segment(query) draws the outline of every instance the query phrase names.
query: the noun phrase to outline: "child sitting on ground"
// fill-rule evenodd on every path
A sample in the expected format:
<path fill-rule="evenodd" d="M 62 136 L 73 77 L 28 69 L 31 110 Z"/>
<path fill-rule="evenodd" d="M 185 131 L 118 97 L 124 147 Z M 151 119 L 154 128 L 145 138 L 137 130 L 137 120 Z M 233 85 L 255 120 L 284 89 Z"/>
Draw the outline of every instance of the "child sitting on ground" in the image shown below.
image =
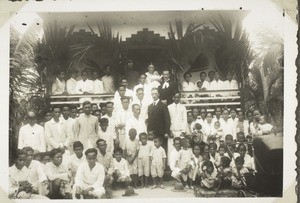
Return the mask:
<path fill-rule="evenodd" d="M 245 186 L 245 179 L 244 174 L 249 172 L 247 168 L 243 166 L 244 164 L 244 159 L 240 156 L 235 159 L 235 167 L 233 167 L 232 172 L 232 176 L 231 178 L 232 182 L 232 186 L 236 188 L 243 188 L 241 187 Z"/>
<path fill-rule="evenodd" d="M 240 145 L 239 143 L 237 150 L 238 148 L 238 153 L 234 153 L 234 159 L 238 157 L 239 156 L 244 159 L 244 164 L 243 166 L 247 168 L 249 171 L 253 171 L 255 170 L 254 161 L 253 156 L 252 158 L 249 154 L 245 153 L 247 152 L 246 146 L 245 145 L 241 143 Z"/>
<path fill-rule="evenodd" d="M 150 153 L 152 149 L 152 147 L 147 141 L 147 134 L 145 133 L 140 133 L 139 138 L 139 139 L 141 143 L 139 148 L 138 157 L 138 175 L 141 182 L 141 187 L 148 187 L 148 181 L 150 174 Z"/>
<path fill-rule="evenodd" d="M 211 143 L 209 144 L 210 158 L 210 162 L 211 160 L 214 165 L 216 160 L 217 159 L 221 156 L 216 152 L 217 148 L 217 144 L 215 143 Z"/>
<path fill-rule="evenodd" d="M 180 170 L 177 163 L 179 152 L 181 149 L 181 138 L 179 137 L 175 137 L 173 140 L 173 144 L 174 148 L 171 152 L 169 157 L 170 161 L 170 168 L 172 172 L 171 175 L 174 178 L 178 181 L 181 182 L 180 177 L 180 173 L 179 175 Z"/>
<path fill-rule="evenodd" d="M 124 150 L 124 156 L 128 163 L 128 168 L 130 172 L 130 176 L 132 180 L 133 186 L 133 187 L 137 188 L 137 183 L 138 165 L 138 160 L 137 158 L 139 150 L 139 142 L 136 138 L 137 133 L 136 129 L 132 128 L 129 131 L 129 139 L 127 138 L 125 139 Z"/>
<path fill-rule="evenodd" d="M 224 148 L 227 148 L 223 145 L 220 145 L 219 149 L 218 150 L 219 157 L 218 155 L 215 159 L 215 164 L 218 170 L 219 166 L 220 168 L 221 158 L 225 156 L 226 149 Z"/>
<path fill-rule="evenodd" d="M 125 187 L 129 186 L 129 185 L 131 181 L 130 174 L 130 172 L 128 168 L 128 163 L 123 157 L 122 159 L 123 152 L 122 148 L 118 147 L 114 149 L 114 150 L 113 167 L 113 172 L 114 184 L 115 186 L 116 182 L 123 182 L 125 183 Z"/>
<path fill-rule="evenodd" d="M 154 144 L 155 146 L 152 150 L 150 154 L 150 158 L 151 174 L 153 178 L 154 184 L 152 188 L 151 189 L 157 188 L 159 187 L 163 189 L 164 187 L 163 183 L 163 179 L 164 171 L 166 163 L 166 155 L 165 151 L 161 146 L 161 141 L 159 138 L 155 138 L 154 140 Z"/>
<path fill-rule="evenodd" d="M 228 157 L 225 156 L 221 158 L 221 164 L 220 162 L 219 172 L 218 176 L 220 181 L 221 187 L 226 188 L 231 186 L 231 182 L 232 170 L 230 165 L 231 161 Z"/>
<path fill-rule="evenodd" d="M 203 165 L 206 161 L 210 161 L 210 156 L 208 152 L 203 152 L 202 155 L 202 160 L 199 165 L 199 169 L 198 173 L 201 175 L 203 173 L 202 168 Z"/>
<path fill-rule="evenodd" d="M 201 178 L 202 178 L 201 182 L 201 186 L 208 189 L 212 189 L 215 188 L 216 184 L 218 180 L 217 176 L 218 174 L 218 173 L 214 168 L 213 163 L 210 161 L 206 161 L 202 164 L 202 168 L 201 168 L 203 172 L 201 174 Z"/>
<path fill-rule="evenodd" d="M 192 151 L 189 147 L 189 142 L 187 138 L 183 138 L 181 141 L 181 144 L 182 148 L 179 152 L 178 157 L 178 166 L 180 169 L 181 179 L 182 177 L 183 182 L 183 186 L 186 188 L 192 187 L 192 184 L 193 174 L 191 162 L 193 161 L 194 157 Z M 188 183 L 189 180 L 189 185 Z"/>
<path fill-rule="evenodd" d="M 199 168 L 201 163 L 203 159 L 201 155 L 200 156 L 201 152 L 200 147 L 199 145 L 194 145 L 193 149 L 194 159 L 193 158 L 194 162 L 193 177 L 193 185 L 195 185 L 195 182 L 199 182 L 197 181 L 200 177 L 200 175 Z"/>

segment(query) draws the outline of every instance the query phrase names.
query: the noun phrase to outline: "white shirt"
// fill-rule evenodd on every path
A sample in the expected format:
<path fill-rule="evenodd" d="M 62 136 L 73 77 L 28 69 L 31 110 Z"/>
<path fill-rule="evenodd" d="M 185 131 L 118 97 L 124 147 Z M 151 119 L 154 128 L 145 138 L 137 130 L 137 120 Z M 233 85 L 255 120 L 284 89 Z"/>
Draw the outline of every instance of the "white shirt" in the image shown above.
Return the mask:
<path fill-rule="evenodd" d="M 125 110 L 122 108 L 118 110 L 116 109 L 115 113 L 116 117 L 116 125 L 120 125 L 121 124 L 125 125 L 124 128 L 120 128 L 118 129 L 119 133 L 125 133 L 125 129 L 127 120 L 132 116 L 132 112 L 129 108 L 126 110 Z"/>
<path fill-rule="evenodd" d="M 153 101 L 152 97 L 151 100 L 147 100 L 145 97 L 141 100 L 140 100 L 137 98 L 134 99 L 130 108 L 132 109 L 132 106 L 135 104 L 139 104 L 141 108 L 140 118 L 141 116 L 142 118 L 142 119 L 146 120 L 148 117 L 148 107 Z"/>
<path fill-rule="evenodd" d="M 146 80 L 147 83 L 153 87 L 153 84 L 158 83 L 161 81 L 161 76 L 157 73 L 159 72 L 155 71 L 154 72 L 153 74 L 148 72 L 145 73 L 147 77 Z"/>
<path fill-rule="evenodd" d="M 205 120 L 205 124 L 203 128 L 204 128 L 204 131 L 207 136 L 212 135 L 216 135 L 217 132 L 215 128 L 214 129 L 214 124 L 213 122 L 209 123 L 208 124 L 207 120 Z"/>
<path fill-rule="evenodd" d="M 54 95 L 58 95 L 63 93 L 64 91 L 65 93 L 66 84 L 64 80 L 60 81 L 57 77 L 56 79 L 53 83 L 52 88 L 52 94 Z"/>
<path fill-rule="evenodd" d="M 205 80 L 205 82 L 204 80 L 201 88 L 202 89 L 209 90 L 210 88 L 210 83 L 209 82 Z"/>
<path fill-rule="evenodd" d="M 146 83 L 144 85 L 140 83 L 141 84 L 139 84 L 135 86 L 134 85 L 133 92 L 134 98 L 137 99 L 136 94 L 136 90 L 140 88 L 144 89 L 144 97 L 149 98 L 151 98 L 151 86 Z"/>
<path fill-rule="evenodd" d="M 92 170 L 90 170 L 90 168 L 87 162 L 85 162 L 80 165 L 77 171 L 75 179 L 75 185 L 78 186 L 89 186 L 95 189 L 98 188 L 103 187 L 104 180 L 105 176 L 104 168 L 100 163 L 96 162 L 96 163 Z"/>
<path fill-rule="evenodd" d="M 27 146 L 29 146 L 33 148 L 34 150 L 38 150 L 40 152 L 45 152 L 46 150 L 46 145 L 45 141 L 44 128 L 36 123 L 34 126 L 30 126 L 28 123 L 20 128 L 18 142 L 18 148 L 21 149 Z"/>
<path fill-rule="evenodd" d="M 68 94 L 76 94 L 75 87 L 76 89 L 77 80 L 75 80 L 75 79 L 71 77 L 68 81 L 67 79 L 66 87 Z"/>
<path fill-rule="evenodd" d="M 178 131 L 185 132 L 187 125 L 187 114 L 186 107 L 183 105 L 179 103 L 177 104 L 173 103 L 169 105 L 168 104 L 168 109 L 170 114 L 171 122 L 170 130 L 173 131 Z"/>
<path fill-rule="evenodd" d="M 116 91 L 114 97 L 113 101 L 114 105 L 114 107 L 116 111 L 122 108 L 121 99 L 121 97 L 118 91 Z M 127 97 L 128 97 L 132 98 L 133 96 L 133 91 L 126 88 L 125 95 Z M 131 98 L 129 102 L 131 102 L 132 99 Z"/>
<path fill-rule="evenodd" d="M 113 153 L 114 147 L 114 141 L 115 137 L 108 131 L 108 127 L 105 132 L 100 128 L 102 127 L 100 127 L 98 132 L 99 138 L 100 138 L 106 141 L 107 147 L 106 152 L 109 153 Z"/>
<path fill-rule="evenodd" d="M 126 128 L 125 126 L 126 131 L 126 135 L 127 135 L 129 139 L 129 130 L 132 128 L 136 129 L 137 133 L 136 139 L 139 139 L 139 134 L 143 132 L 147 132 L 146 123 L 145 125 L 145 120 L 141 118 L 141 117 L 140 115 L 138 119 L 132 115 L 127 119 L 126 124 Z"/>
<path fill-rule="evenodd" d="M 189 83 L 185 81 L 183 81 L 182 84 L 182 90 L 185 91 L 195 91 L 196 89 L 196 87 L 194 83 L 193 82 L 189 82 Z"/>
<path fill-rule="evenodd" d="M 70 181 L 69 176 L 70 175 L 69 172 L 68 168 L 63 159 L 63 162 L 58 166 L 54 165 L 53 162 L 50 162 L 45 165 L 45 171 L 47 176 L 50 181 L 52 181 L 56 179 L 62 179 L 60 180 Z"/>
<path fill-rule="evenodd" d="M 221 125 L 222 130 L 223 128 L 223 138 L 220 138 L 224 140 L 225 140 L 225 136 L 228 134 L 231 134 L 233 137 L 233 139 L 236 139 L 236 130 L 235 132 L 236 125 L 233 121 L 228 119 L 227 122 L 223 119 L 222 119 L 220 123 Z"/>
<path fill-rule="evenodd" d="M 174 169 L 178 167 L 177 164 L 178 157 L 179 155 L 179 151 L 178 151 L 175 149 L 173 149 L 170 154 L 169 157 L 170 161 L 168 162 L 170 162 L 169 165 L 171 170 L 173 171 Z"/>
<path fill-rule="evenodd" d="M 101 80 L 97 79 L 93 81 L 93 94 L 103 94 L 104 92 L 103 82 Z"/>
<path fill-rule="evenodd" d="M 30 182 L 29 175 L 29 171 L 25 165 L 21 170 L 17 169 L 17 168 L 14 163 L 14 165 L 9 168 L 9 196 L 11 196 L 15 199 L 19 188 L 19 182 L 23 181 L 27 181 Z"/>
<path fill-rule="evenodd" d="M 67 124 L 65 120 L 61 118 L 60 118 L 58 123 L 55 122 L 53 117 L 51 120 L 45 123 L 45 136 L 47 140 L 47 144 L 48 150 L 50 150 L 54 148 L 59 148 L 57 147 L 64 146 L 69 147 L 70 139 L 70 137 L 68 137 L 67 130 Z"/>
<path fill-rule="evenodd" d="M 28 179 L 33 186 L 37 188 L 38 188 L 39 184 L 40 183 L 47 180 L 47 177 L 45 172 L 43 168 L 41 163 L 35 160 L 32 160 L 30 164 L 27 168 L 28 168 Z"/>
<path fill-rule="evenodd" d="M 244 122 L 237 121 L 236 126 L 236 131 L 237 133 L 242 131 L 246 137 L 249 133 L 249 122 L 246 120 L 242 121 Z M 239 126 L 242 125 L 243 125 L 243 132 L 242 129 L 241 130 Z"/>
<path fill-rule="evenodd" d="M 75 89 L 75 92 L 78 94 L 83 94 L 85 92 L 91 93 L 92 95 L 93 91 L 93 87 L 94 89 L 93 82 L 92 80 L 88 80 L 88 79 L 85 81 L 81 80 L 77 82 Z"/>
<path fill-rule="evenodd" d="M 238 84 L 236 80 L 230 80 L 232 81 L 227 80 L 225 81 L 224 82 L 224 89 L 238 89 Z"/>
<path fill-rule="evenodd" d="M 217 80 L 213 80 L 210 85 L 210 90 L 221 90 L 225 89 L 224 82 L 220 80 L 216 81 Z"/>
<path fill-rule="evenodd" d="M 86 162 L 86 159 L 84 155 L 80 158 L 77 157 L 76 154 L 72 154 L 74 155 L 71 155 L 68 161 L 67 165 L 72 174 L 72 175 L 74 178 L 78 169 L 81 164 Z"/>
<path fill-rule="evenodd" d="M 112 136 L 115 140 L 117 138 L 116 133 L 116 117 L 114 113 L 113 113 L 111 117 L 110 117 L 106 114 L 101 118 L 107 118 L 109 122 L 108 125 L 107 132 L 112 135 Z"/>
<path fill-rule="evenodd" d="M 130 172 L 128 168 L 128 162 L 123 158 L 122 157 L 119 163 L 114 157 L 113 159 L 113 164 L 114 170 L 119 170 L 119 172 L 120 172 L 122 176 L 128 176 L 128 177 L 130 176 Z"/>
<path fill-rule="evenodd" d="M 109 75 L 110 76 L 104 75 L 101 79 L 103 83 L 104 92 L 107 93 L 113 93 L 115 92 L 114 81 L 113 76 Z"/>

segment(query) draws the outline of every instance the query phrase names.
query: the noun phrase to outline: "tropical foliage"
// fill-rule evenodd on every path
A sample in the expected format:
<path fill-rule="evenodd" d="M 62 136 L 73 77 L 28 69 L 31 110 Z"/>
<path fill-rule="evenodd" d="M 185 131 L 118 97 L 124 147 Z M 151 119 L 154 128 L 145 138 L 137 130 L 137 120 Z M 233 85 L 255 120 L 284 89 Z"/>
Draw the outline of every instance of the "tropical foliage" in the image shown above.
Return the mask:
<path fill-rule="evenodd" d="M 235 74 L 239 82 L 243 82 L 242 80 L 247 74 L 247 70 L 241 68 L 245 65 L 249 63 L 253 60 L 253 52 L 251 49 L 251 45 L 249 41 L 248 33 L 242 28 L 242 19 L 236 19 L 236 23 L 229 19 L 225 19 L 221 14 L 218 19 L 213 19 L 210 21 L 216 30 L 216 34 L 212 38 L 208 38 L 210 44 L 214 47 L 215 51 L 215 57 L 217 65 L 216 69 L 220 74 L 225 79 L 228 72 Z"/>
<path fill-rule="evenodd" d="M 25 120 L 24 120 L 27 110 L 33 110 L 39 115 L 43 109 L 45 104 L 41 96 L 43 96 L 43 86 L 40 77 L 39 73 L 37 71 L 37 66 L 35 62 L 35 48 L 37 40 L 36 31 L 37 30 L 31 29 L 22 35 L 17 31 L 13 28 L 11 28 L 10 53 L 10 72 L 9 95 L 10 104 L 9 109 L 10 116 L 9 117 L 9 139 L 10 147 L 9 151 L 10 161 L 13 160 L 14 153 L 16 149 L 17 145 L 17 137 L 19 128 Z"/>

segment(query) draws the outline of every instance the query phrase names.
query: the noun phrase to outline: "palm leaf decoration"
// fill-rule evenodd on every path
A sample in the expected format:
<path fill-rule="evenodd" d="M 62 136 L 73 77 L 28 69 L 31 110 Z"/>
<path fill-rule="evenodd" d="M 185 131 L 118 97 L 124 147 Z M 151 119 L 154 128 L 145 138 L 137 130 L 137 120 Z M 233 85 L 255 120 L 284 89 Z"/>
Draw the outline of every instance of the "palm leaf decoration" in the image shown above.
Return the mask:
<path fill-rule="evenodd" d="M 188 70 L 187 72 L 195 72 L 202 71 L 208 69 L 209 63 L 208 59 L 202 52 L 195 60 L 191 65 L 191 66 Z"/>

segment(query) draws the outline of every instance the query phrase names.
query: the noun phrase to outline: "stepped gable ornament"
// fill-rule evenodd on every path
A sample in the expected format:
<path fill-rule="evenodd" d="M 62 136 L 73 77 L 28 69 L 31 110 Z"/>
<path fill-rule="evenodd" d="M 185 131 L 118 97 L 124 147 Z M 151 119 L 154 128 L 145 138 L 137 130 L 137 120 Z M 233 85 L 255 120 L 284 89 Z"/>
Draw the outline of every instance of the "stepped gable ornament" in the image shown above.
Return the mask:
<path fill-rule="evenodd" d="M 166 41 L 165 37 L 160 36 L 160 34 L 155 34 L 154 31 L 149 31 L 148 28 L 144 28 L 142 31 L 138 31 L 137 34 L 132 34 L 130 38 L 126 38 L 126 42 L 129 44 L 134 45 L 163 45 L 167 42 Z"/>

